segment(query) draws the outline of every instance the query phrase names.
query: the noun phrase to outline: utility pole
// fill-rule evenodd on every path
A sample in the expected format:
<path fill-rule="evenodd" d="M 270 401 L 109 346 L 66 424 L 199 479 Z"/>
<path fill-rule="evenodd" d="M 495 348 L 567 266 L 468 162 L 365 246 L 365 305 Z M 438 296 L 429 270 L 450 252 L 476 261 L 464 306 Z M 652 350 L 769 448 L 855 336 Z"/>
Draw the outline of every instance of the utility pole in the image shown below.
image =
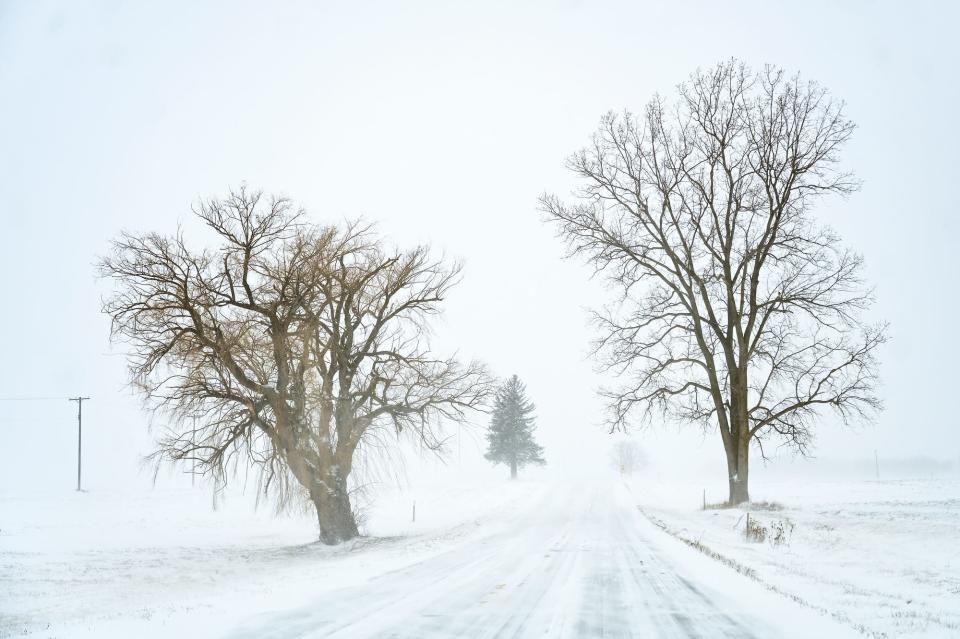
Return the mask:
<path fill-rule="evenodd" d="M 74 398 L 68 398 L 68 401 L 76 401 L 78 405 L 78 412 L 77 416 L 78 422 L 78 447 L 77 478 L 77 491 L 81 491 L 81 464 L 82 442 L 82 404 L 84 400 L 89 400 L 91 397 L 78 397 Z"/>
<path fill-rule="evenodd" d="M 196 455 L 195 451 L 192 455 L 191 480 L 191 486 L 195 487 Z M 195 433 L 196 431 L 197 417 L 193 417 L 193 427 Z"/>
<path fill-rule="evenodd" d="M 876 479 L 878 479 L 879 481 L 880 475 L 879 470 L 878 453 L 876 449 L 875 450 L 875 467 Z"/>

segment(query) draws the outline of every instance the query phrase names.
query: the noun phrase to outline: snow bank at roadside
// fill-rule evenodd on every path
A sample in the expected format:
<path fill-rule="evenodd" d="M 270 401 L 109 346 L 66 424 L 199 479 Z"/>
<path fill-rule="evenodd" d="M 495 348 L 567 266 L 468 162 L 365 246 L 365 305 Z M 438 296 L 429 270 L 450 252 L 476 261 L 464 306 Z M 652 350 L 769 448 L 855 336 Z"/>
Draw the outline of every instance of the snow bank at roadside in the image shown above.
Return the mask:
<path fill-rule="evenodd" d="M 19 636 L 164 637 L 182 633 L 189 637 L 215 633 L 236 610 L 268 610 L 272 604 L 287 605 L 330 589 L 359 583 L 373 575 L 405 566 L 468 540 L 480 527 L 498 525 L 503 515 L 517 509 L 544 489 L 537 481 L 508 482 L 478 478 L 446 481 L 441 486 L 382 491 L 374 496 L 365 528 L 369 536 L 332 548 L 316 544 L 316 524 L 312 513 L 276 515 L 269 504 L 256 508 L 252 497 L 232 493 L 220 497 L 215 511 L 210 491 L 201 489 L 79 493 L 25 497 L 0 497 L 0 637 Z M 417 499 L 417 523 L 412 522 L 412 500 Z"/>
<path fill-rule="evenodd" d="M 869 636 L 888 637 L 956 637 L 960 631 L 960 481 L 947 479 L 856 482 L 767 483 L 753 487 L 755 501 L 771 501 L 783 507 L 777 511 L 752 507 L 700 510 L 697 506 L 703 497 L 700 489 L 692 485 L 664 484 L 636 479 L 632 483 L 634 496 L 644 513 L 661 524 L 667 531 L 732 563 L 775 590 L 844 621 Z M 743 534 L 747 513 L 768 532 L 765 542 L 748 541 Z M 778 526 L 785 530 L 781 544 L 774 543 Z"/>

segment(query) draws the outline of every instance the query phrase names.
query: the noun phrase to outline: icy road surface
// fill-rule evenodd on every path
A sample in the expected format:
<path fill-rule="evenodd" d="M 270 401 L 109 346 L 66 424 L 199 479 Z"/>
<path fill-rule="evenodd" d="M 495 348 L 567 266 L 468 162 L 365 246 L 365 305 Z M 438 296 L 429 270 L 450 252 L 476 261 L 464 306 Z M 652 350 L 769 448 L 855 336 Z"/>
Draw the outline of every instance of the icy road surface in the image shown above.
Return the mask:
<path fill-rule="evenodd" d="M 572 484 L 547 491 L 544 498 L 489 534 L 480 534 L 476 540 L 399 569 L 374 576 L 364 583 L 319 594 L 313 602 L 289 610 L 253 616 L 225 635 L 236 639 L 295 637 L 626 637 L 733 638 L 803 636 L 853 636 L 852 631 L 776 597 L 728 569 L 668 539 L 639 515 L 631 495 L 622 486 L 609 484 L 578 487 Z"/>

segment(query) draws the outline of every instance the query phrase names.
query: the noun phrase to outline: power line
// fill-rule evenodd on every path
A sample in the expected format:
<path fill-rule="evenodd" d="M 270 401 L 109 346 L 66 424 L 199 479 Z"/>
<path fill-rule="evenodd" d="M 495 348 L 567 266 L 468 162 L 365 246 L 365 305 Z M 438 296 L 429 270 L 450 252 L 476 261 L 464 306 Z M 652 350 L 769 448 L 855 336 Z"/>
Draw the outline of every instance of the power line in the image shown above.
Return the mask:
<path fill-rule="evenodd" d="M 0 401 L 50 401 L 54 400 L 61 401 L 64 399 L 69 399 L 62 396 L 48 396 L 46 397 L 0 397 Z"/>

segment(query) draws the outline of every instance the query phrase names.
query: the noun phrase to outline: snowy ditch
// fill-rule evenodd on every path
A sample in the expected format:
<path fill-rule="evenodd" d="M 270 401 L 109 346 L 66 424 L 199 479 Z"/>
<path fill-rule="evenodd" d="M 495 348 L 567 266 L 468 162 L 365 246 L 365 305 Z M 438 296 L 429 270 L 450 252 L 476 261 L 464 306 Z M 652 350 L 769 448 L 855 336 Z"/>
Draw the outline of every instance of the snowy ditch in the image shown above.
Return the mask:
<path fill-rule="evenodd" d="M 632 487 L 640 512 L 661 530 L 689 546 L 800 605 L 827 615 L 871 637 L 954 637 L 960 635 L 960 480 L 921 480 L 757 485 L 753 491 L 775 499 L 777 503 L 726 509 L 698 507 L 700 489 L 690 486 L 672 486 L 635 480 Z M 748 517 L 755 532 L 746 535 Z M 677 506 L 686 500 L 688 509 Z"/>

